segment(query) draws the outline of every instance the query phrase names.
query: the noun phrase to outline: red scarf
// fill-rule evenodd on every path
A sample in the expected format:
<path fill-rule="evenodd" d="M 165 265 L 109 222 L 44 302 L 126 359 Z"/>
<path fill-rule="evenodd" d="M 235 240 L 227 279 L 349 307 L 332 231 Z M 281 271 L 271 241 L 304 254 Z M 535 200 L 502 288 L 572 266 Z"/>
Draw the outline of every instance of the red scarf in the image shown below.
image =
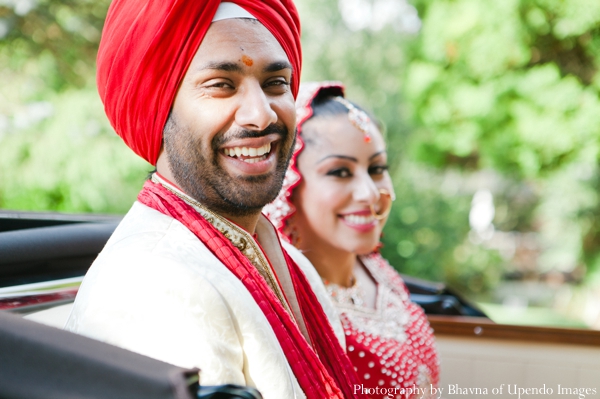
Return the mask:
<path fill-rule="evenodd" d="M 304 274 L 284 250 L 284 255 L 291 275 L 299 305 L 314 348 L 310 346 L 288 313 L 260 274 L 245 256 L 211 224 L 207 221 L 192 207 L 159 184 L 147 181 L 138 197 L 138 201 L 145 205 L 177 220 L 195 234 L 198 238 L 246 287 L 268 320 L 297 379 L 308 399 L 345 398 L 365 398 L 360 392 L 354 393 L 355 389 L 360 383 L 352 365 L 341 347 L 327 318 Z"/>

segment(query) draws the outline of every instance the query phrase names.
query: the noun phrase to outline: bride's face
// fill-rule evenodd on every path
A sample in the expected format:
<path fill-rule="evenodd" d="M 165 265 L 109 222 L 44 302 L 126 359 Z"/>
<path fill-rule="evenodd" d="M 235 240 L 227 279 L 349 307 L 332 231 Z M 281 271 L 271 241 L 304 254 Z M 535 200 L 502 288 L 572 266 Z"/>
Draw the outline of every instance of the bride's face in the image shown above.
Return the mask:
<path fill-rule="evenodd" d="M 298 245 L 303 251 L 309 251 L 317 246 L 340 250 L 361 255 L 371 252 L 378 244 L 381 231 L 385 223 L 385 218 L 379 220 L 374 216 L 372 208 L 379 214 L 391 205 L 390 197 L 380 193 L 380 189 L 392 193 L 391 181 L 387 169 L 387 156 L 382 135 L 374 126 L 369 143 L 365 141 L 363 132 L 356 128 L 349 120 L 346 114 L 333 116 L 319 117 L 307 121 L 303 126 L 303 136 L 305 140 L 305 147 L 299 156 L 298 167 L 303 178 L 300 185 L 294 191 L 293 202 L 297 209 L 293 222 L 298 230 L 300 241 Z"/>

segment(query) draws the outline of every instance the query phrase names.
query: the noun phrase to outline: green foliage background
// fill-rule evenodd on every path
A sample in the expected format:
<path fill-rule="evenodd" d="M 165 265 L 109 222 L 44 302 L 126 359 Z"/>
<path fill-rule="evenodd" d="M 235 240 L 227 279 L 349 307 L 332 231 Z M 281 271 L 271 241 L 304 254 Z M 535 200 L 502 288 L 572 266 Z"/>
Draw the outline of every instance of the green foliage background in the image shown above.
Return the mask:
<path fill-rule="evenodd" d="M 468 215 L 473 194 L 480 188 L 493 191 L 496 208 L 494 224 L 498 231 L 534 234 L 541 253 L 529 267 L 539 274 L 560 272 L 577 281 L 585 274 L 589 282 L 595 280 L 599 253 L 598 142 L 600 135 L 600 76 L 597 71 L 600 60 L 600 3 L 593 0 L 511 0 L 496 2 L 473 0 L 411 0 L 423 22 L 419 35 L 398 34 L 393 23 L 380 30 L 353 30 L 341 19 L 337 1 L 304 0 L 299 4 L 304 23 L 304 79 L 336 79 L 347 83 L 349 96 L 372 110 L 385 123 L 398 198 L 384 235 L 384 255 L 401 271 L 447 282 L 465 292 L 484 294 L 510 273 L 523 275 L 511 259 L 469 239 Z"/>
<path fill-rule="evenodd" d="M 557 272 L 575 281 L 593 282 L 600 279 L 600 214 L 598 161 L 600 130 L 600 3 L 596 0 L 411 0 L 423 23 L 418 34 L 400 33 L 393 22 L 384 27 L 357 29 L 344 22 L 337 0 L 298 0 L 303 27 L 304 80 L 341 80 L 346 84 L 348 97 L 370 109 L 385 125 L 398 199 L 385 231 L 383 254 L 401 271 L 426 278 L 446 281 L 463 291 L 483 296 L 507 276 L 526 273 L 513 259 L 471 237 L 468 216 L 475 191 L 485 188 L 493 193 L 496 209 L 495 230 L 512 234 L 534 234 L 539 251 L 529 268 L 539 275 Z M 132 203 L 150 166 L 127 150 L 108 124 L 94 88 L 94 59 L 108 0 L 38 0 L 28 10 L 20 1 L 2 0 L 0 4 L 0 208 L 78 212 L 124 213 Z M 356 0 L 369 6 L 384 0 Z"/>
<path fill-rule="evenodd" d="M 69 212 L 123 213 L 130 207 L 150 167 L 126 148 L 114 133 L 107 120 L 95 88 L 95 55 L 109 1 L 65 1 L 41 0 L 36 2 L 0 2 L 0 32 L 7 32 L 0 40 L 0 71 L 2 78 L 0 92 L 0 208 L 20 210 L 47 210 Z"/>

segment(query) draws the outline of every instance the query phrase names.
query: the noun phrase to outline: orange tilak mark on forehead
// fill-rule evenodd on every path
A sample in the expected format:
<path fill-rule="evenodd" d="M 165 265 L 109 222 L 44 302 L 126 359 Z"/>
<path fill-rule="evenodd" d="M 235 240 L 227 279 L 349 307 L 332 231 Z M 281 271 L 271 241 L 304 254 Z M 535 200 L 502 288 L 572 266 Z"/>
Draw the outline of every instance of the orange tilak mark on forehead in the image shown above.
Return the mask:
<path fill-rule="evenodd" d="M 243 55 L 242 57 L 242 61 L 246 66 L 250 66 L 249 67 L 253 65 L 253 60 L 249 56 Z"/>

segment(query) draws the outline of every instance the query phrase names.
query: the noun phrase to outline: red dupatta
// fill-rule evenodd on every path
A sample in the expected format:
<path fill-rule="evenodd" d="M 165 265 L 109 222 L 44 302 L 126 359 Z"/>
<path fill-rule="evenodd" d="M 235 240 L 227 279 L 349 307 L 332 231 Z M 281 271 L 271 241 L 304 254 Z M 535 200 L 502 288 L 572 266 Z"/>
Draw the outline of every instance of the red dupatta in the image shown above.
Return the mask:
<path fill-rule="evenodd" d="M 360 383 L 352 365 L 341 347 L 327 318 L 304 274 L 284 250 L 284 255 L 291 275 L 300 308 L 314 348 L 310 346 L 290 316 L 261 275 L 244 255 L 210 223 L 206 220 L 191 206 L 159 184 L 147 181 L 137 198 L 139 202 L 179 221 L 198 237 L 201 242 L 244 284 L 268 320 L 297 379 L 308 399 L 342 398 L 364 398 L 363 394 L 354 392 Z"/>

